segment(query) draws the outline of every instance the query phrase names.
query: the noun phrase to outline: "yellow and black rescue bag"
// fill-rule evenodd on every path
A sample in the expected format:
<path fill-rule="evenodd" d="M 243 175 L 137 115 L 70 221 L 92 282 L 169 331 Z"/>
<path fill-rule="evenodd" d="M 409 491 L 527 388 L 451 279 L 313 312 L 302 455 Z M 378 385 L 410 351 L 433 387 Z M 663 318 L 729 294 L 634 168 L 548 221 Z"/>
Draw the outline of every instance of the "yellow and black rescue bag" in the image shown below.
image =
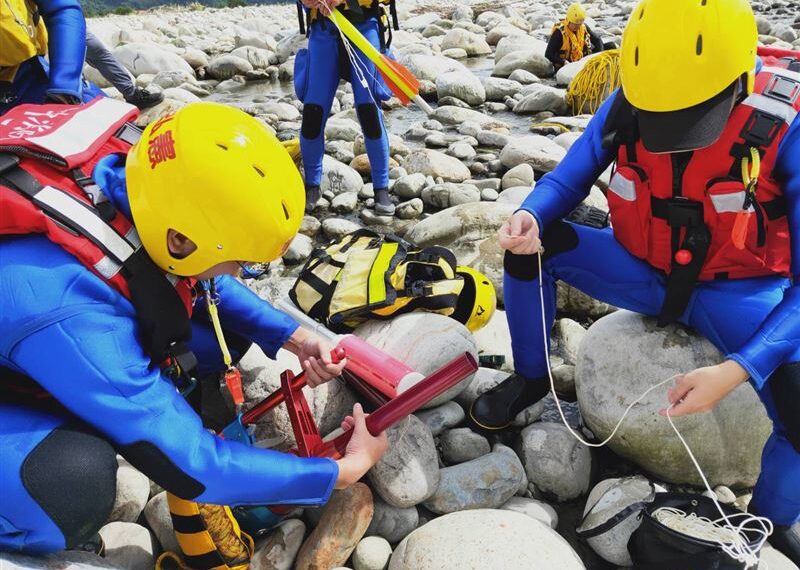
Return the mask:
<path fill-rule="evenodd" d="M 360 229 L 313 251 L 289 294 L 291 301 L 311 317 L 337 332 L 347 332 L 367 320 L 392 318 L 397 315 L 417 310 L 434 312 L 449 316 L 453 314 L 464 285 L 463 278 L 456 273 L 456 260 L 454 254 L 445 248 L 437 246 L 418 248 L 396 236 L 383 236 L 367 229 Z"/>
<path fill-rule="evenodd" d="M 0 80 L 11 81 L 19 65 L 30 58 L 47 53 L 47 32 L 37 8 L 31 0 L 0 0 L 0 66 Z"/>
<path fill-rule="evenodd" d="M 182 552 L 181 558 L 176 553 L 166 552 L 160 556 L 156 565 L 156 570 L 168 570 L 174 568 L 185 570 L 247 570 L 254 550 L 254 543 L 252 538 L 241 530 L 229 507 L 199 503 L 178 498 L 167 492 L 167 499 L 176 539 Z"/>

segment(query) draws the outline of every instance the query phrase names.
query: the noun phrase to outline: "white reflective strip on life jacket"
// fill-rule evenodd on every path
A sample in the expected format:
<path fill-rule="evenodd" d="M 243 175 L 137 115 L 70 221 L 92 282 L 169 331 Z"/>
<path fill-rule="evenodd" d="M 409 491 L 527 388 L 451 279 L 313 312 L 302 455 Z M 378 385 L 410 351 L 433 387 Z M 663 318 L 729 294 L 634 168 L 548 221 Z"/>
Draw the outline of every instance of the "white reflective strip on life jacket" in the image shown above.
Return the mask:
<path fill-rule="evenodd" d="M 113 260 L 109 256 L 105 256 L 94 265 L 95 270 L 106 279 L 111 279 L 120 271 L 122 266 Z"/>
<path fill-rule="evenodd" d="M 142 247 L 141 241 L 135 226 L 131 226 L 130 230 L 125 234 L 125 239 L 137 250 Z"/>
<path fill-rule="evenodd" d="M 621 175 L 617 172 L 612 178 L 608 188 L 621 198 L 627 201 L 634 201 L 636 198 L 636 190 L 634 181 L 628 179 Z"/>
<path fill-rule="evenodd" d="M 87 236 L 92 238 L 102 245 L 117 260 L 123 262 L 134 253 L 135 249 L 110 226 L 84 204 L 62 191 L 50 186 L 45 186 L 35 196 L 36 201 L 42 203 L 50 209 L 61 214 L 68 220 L 72 220 L 86 232 Z"/>
<path fill-rule="evenodd" d="M 766 72 L 782 76 L 800 82 L 800 72 L 790 71 L 792 70 L 778 67 L 766 66 L 761 68 L 761 72 Z"/>
<path fill-rule="evenodd" d="M 744 104 L 760 110 L 783 120 L 790 125 L 797 115 L 797 111 L 790 104 L 779 101 L 771 97 L 755 93 L 750 95 L 744 100 Z"/>
<path fill-rule="evenodd" d="M 745 198 L 745 191 L 726 194 L 710 195 L 714 208 L 717 213 L 736 213 L 742 210 Z M 747 212 L 752 212 L 755 210 L 751 204 Z"/>
<path fill-rule="evenodd" d="M 62 158 L 67 158 L 84 152 L 112 127 L 131 113 L 132 105 L 110 98 L 103 98 L 76 113 L 65 123 L 54 132 L 40 137 L 32 137 L 27 140 Z"/>

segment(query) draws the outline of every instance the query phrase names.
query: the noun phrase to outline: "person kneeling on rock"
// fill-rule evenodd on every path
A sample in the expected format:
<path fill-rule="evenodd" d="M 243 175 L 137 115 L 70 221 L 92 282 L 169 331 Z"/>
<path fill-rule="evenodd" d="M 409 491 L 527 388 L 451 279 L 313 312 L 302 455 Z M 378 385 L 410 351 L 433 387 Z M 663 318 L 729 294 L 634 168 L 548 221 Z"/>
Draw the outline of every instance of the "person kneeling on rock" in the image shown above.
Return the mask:
<path fill-rule="evenodd" d="M 504 429 L 519 412 L 548 394 L 546 345 L 541 324 L 540 279 L 548 327 L 552 326 L 556 310 L 556 281 L 562 280 L 605 303 L 659 318 L 661 325 L 676 322 L 696 328 L 727 356 L 722 364 L 685 372 L 669 393 L 670 415 L 677 416 L 707 411 L 748 378 L 759 395 L 775 427 L 762 455 L 762 468 L 750 508 L 776 524 L 770 543 L 800 564 L 800 286 L 800 75 L 798 58 L 757 57 L 757 26 L 748 0 L 719 0 L 712 5 L 690 0 L 643 0 L 633 11 L 623 37 L 621 52 L 622 87 L 605 102 L 561 164 L 541 182 L 499 231 L 499 243 L 505 250 L 504 292 L 516 373 L 475 400 L 469 415 L 477 425 L 490 430 Z M 617 164 L 607 194 L 613 228 L 582 225 L 562 220 L 587 196 L 592 184 L 613 161 Z"/>
<path fill-rule="evenodd" d="M 545 52 L 545 57 L 552 62 L 556 71 L 568 63 L 577 61 L 584 57 L 593 53 L 598 53 L 604 50 L 603 40 L 593 32 L 585 23 L 586 13 L 583 7 L 577 3 L 573 3 L 568 7 L 565 19 L 554 25 Z"/>
<path fill-rule="evenodd" d="M 354 409 L 354 435 L 343 459 L 304 458 L 221 439 L 206 429 L 191 405 L 207 400 L 197 380 L 227 370 L 226 379 L 235 377 L 234 361 L 254 342 L 271 358 L 283 347 L 297 356 L 312 388 L 337 376 L 346 362 L 332 363 L 328 344 L 240 284 L 234 276 L 249 262 L 267 263 L 283 254 L 298 230 L 304 212 L 303 183 L 288 153 L 260 122 L 237 109 L 213 103 L 194 103 L 148 126 L 136 143 L 140 131 L 127 122 L 138 114 L 131 105 L 101 97 L 87 106 L 23 106 L 6 113 L 0 126 L 0 273 L 0 444 L 1 453 L 0 550 L 41 554 L 82 545 L 107 521 L 116 497 L 117 452 L 164 489 L 181 498 L 222 505 L 321 505 L 335 488 L 348 487 L 366 473 L 387 448 L 386 436 L 372 437 L 366 429 L 361 408 Z M 47 141 L 25 130 L 33 119 L 48 125 Z"/>
<path fill-rule="evenodd" d="M 306 209 L 312 212 L 321 196 L 320 189 L 323 166 L 325 128 L 340 78 L 349 81 L 352 86 L 357 116 L 363 132 L 375 195 L 375 211 L 382 215 L 394 215 L 395 207 L 389 196 L 389 143 L 379 103 L 392 97 L 374 64 L 353 45 L 346 45 L 336 25 L 323 14 L 335 7 L 344 4 L 342 0 L 302 0 L 307 11 L 308 29 L 308 49 L 300 51 L 296 56 L 294 77 L 296 96 L 304 103 L 300 141 L 305 175 Z M 342 7 L 343 13 L 372 45 L 385 52 L 382 0 L 357 0 L 358 11 L 349 4 Z"/>

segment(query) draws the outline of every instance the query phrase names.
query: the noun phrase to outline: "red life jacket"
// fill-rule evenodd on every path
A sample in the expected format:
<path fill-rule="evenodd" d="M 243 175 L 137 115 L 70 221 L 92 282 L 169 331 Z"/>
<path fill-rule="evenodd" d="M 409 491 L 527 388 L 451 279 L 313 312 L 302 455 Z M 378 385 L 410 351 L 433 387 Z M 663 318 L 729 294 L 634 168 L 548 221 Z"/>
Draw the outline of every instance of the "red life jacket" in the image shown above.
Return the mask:
<path fill-rule="evenodd" d="M 189 317 L 191 313 L 193 281 L 163 274 L 145 253 L 135 228 L 125 216 L 114 208 L 90 176 L 99 159 L 114 153 L 126 154 L 142 132 L 129 122 L 139 114 L 135 107 L 109 98 L 98 98 L 86 105 L 21 105 L 0 117 L 0 235 L 21 235 L 41 233 L 78 259 L 81 263 L 130 300 L 136 309 L 145 348 L 156 363 L 171 357 L 184 357 L 184 367 L 192 361 L 183 345 L 190 335 Z"/>
<path fill-rule="evenodd" d="M 608 199 L 615 237 L 629 252 L 668 274 L 676 272 L 676 264 L 692 258 L 683 247 L 693 211 L 711 235 L 702 266 L 698 266 L 694 280 L 712 280 L 720 278 L 743 278 L 773 275 L 790 275 L 790 241 L 785 202 L 780 186 L 772 176 L 779 146 L 800 108 L 800 66 L 794 58 L 763 57 L 763 67 L 756 77 L 754 93 L 735 106 L 722 135 L 713 145 L 693 152 L 686 163 L 678 154 L 654 154 L 647 151 L 638 136 L 623 136 L 617 151 L 617 167 L 609 186 Z M 746 194 L 741 162 L 750 155 L 750 148 L 757 149 L 761 157 L 754 203 L 744 210 Z M 737 213 L 749 210 L 744 248 L 734 246 L 732 235 Z M 613 132 L 616 127 L 606 128 L 606 133 Z"/>

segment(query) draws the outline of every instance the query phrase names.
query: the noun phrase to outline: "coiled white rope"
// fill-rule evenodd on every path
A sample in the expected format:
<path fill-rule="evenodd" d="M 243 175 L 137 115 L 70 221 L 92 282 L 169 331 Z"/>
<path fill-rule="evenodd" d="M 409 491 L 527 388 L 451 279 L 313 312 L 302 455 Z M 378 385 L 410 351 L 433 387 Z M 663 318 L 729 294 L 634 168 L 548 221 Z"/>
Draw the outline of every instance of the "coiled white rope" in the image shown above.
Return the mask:
<path fill-rule="evenodd" d="M 652 514 L 658 521 L 672 529 L 687 535 L 717 544 L 721 550 L 734 559 L 745 564 L 747 568 L 754 568 L 759 566 L 759 552 L 773 531 L 772 522 L 766 518 L 744 513 L 729 516 L 724 513 L 707 479 L 691 449 L 673 422 L 670 411 L 674 406 L 670 405 L 666 413 L 667 420 L 687 452 L 722 518 L 714 520 L 686 513 L 679 509 L 665 507 L 657 510 Z M 632 409 L 651 392 L 676 378 L 677 374 L 659 382 L 649 388 L 628 406 L 609 436 L 604 441 L 597 443 L 588 442 L 569 425 L 555 389 L 555 382 L 548 357 L 545 358 L 552 395 L 563 423 L 570 433 L 581 443 L 589 447 L 599 448 L 605 446 L 615 435 Z M 542 258 L 544 250 L 540 248 L 537 257 L 539 276 L 539 286 L 543 340 L 546 356 L 550 352 L 548 343 L 549 335 L 547 324 L 544 297 Z M 753 536 L 759 537 L 752 547 L 744 529 Z M 740 521 L 737 526 L 733 522 L 734 517 Z"/>

